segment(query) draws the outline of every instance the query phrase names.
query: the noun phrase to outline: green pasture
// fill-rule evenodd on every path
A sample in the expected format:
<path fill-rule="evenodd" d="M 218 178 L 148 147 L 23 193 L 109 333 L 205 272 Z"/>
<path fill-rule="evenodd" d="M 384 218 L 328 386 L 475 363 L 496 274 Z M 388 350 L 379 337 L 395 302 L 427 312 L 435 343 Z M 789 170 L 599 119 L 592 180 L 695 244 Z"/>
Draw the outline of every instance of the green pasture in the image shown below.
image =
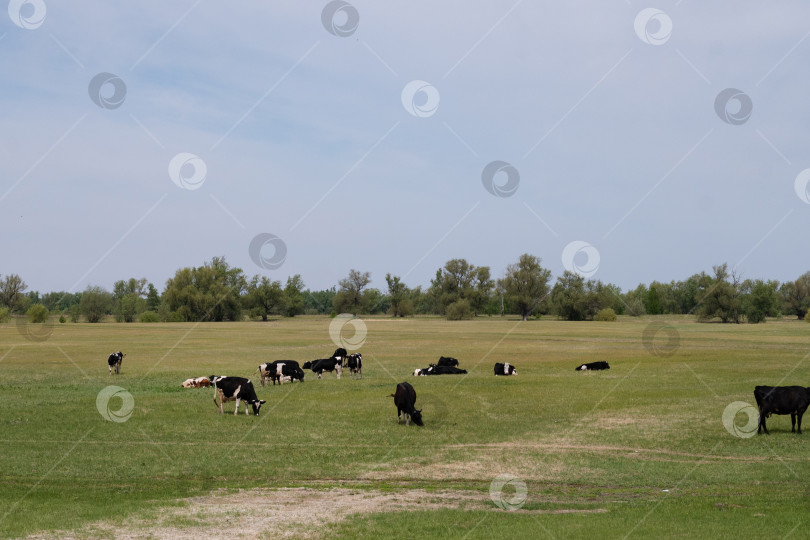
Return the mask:
<path fill-rule="evenodd" d="M 304 361 L 327 356 L 336 348 L 329 333 L 331 318 L 298 317 L 261 323 L 53 324 L 51 336 L 39 342 L 24 338 L 13 321 L 0 327 L 0 537 L 16 537 L 60 531 L 93 537 L 93 522 L 120 522 L 183 503 L 181 499 L 221 490 L 297 487 L 395 491 L 414 489 L 469 492 L 479 505 L 365 513 L 324 527 L 318 535 L 335 537 L 528 538 L 807 538 L 810 527 L 810 416 L 805 436 L 791 433 L 789 416 L 770 418 L 771 436 L 735 437 L 723 426 L 723 413 L 732 402 L 752 403 L 755 384 L 810 385 L 810 323 L 771 320 L 761 325 L 698 324 L 687 318 L 624 318 L 612 323 L 482 318 L 471 321 L 365 318 L 364 380 L 307 374 L 305 383 L 262 388 L 254 372 L 260 362 L 282 359 Z M 233 416 L 233 402 L 219 416 L 210 389 L 182 389 L 183 379 L 213 374 L 251 377 L 264 404 L 260 417 Z M 426 427 L 398 425 L 391 395 L 398 381 L 413 383 Z M 469 375 L 413 378 L 412 371 L 436 361 L 440 355 L 457 357 Z M 100 413 L 96 399 L 111 384 L 132 395 L 132 414 L 123 422 L 109 421 L 126 401 L 114 396 Z M 489 498 L 494 479 L 507 473 L 517 479 L 504 488 L 502 499 L 516 502 L 514 511 L 500 508 Z M 106 355 L 119 349 L 126 353 L 120 376 L 108 376 Z M 507 361 L 518 367 L 518 377 L 493 377 L 493 363 Z M 607 360 L 612 368 L 604 372 L 574 372 L 578 363 Z M 738 414 L 734 424 L 741 430 L 748 417 Z M 149 519 L 143 518 L 141 535 L 149 536 Z"/>

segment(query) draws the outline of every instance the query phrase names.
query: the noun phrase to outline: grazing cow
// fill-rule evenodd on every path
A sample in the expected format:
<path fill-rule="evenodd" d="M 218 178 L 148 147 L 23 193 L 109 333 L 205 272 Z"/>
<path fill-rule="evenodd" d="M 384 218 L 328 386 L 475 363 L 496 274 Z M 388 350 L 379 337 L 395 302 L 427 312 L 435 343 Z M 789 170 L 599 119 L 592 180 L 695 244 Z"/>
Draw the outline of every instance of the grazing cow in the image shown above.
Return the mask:
<path fill-rule="evenodd" d="M 349 369 L 351 378 L 354 379 L 357 374 L 362 380 L 362 357 L 361 353 L 354 353 L 347 356 L 347 366 Z"/>
<path fill-rule="evenodd" d="M 457 359 L 451 357 L 447 357 L 441 356 L 439 359 L 437 366 L 449 366 L 454 367 L 458 366 L 459 363 Z"/>
<path fill-rule="evenodd" d="M 802 434 L 801 427 L 802 416 L 810 404 L 810 388 L 798 386 L 777 387 L 767 386 L 756 386 L 754 392 L 755 399 L 760 413 L 758 428 L 758 434 L 763 430 L 769 434 L 766 424 L 766 418 L 772 414 L 786 415 L 790 414 L 793 433 L 798 426 L 798 434 Z"/>
<path fill-rule="evenodd" d="M 119 351 L 109 355 L 108 360 L 109 372 L 111 376 L 114 367 L 115 373 L 118 374 L 120 373 L 120 369 L 123 358 L 127 355 Z"/>
<path fill-rule="evenodd" d="M 341 367 L 345 366 L 348 354 L 346 349 L 342 347 L 338 347 L 332 355 L 331 358 L 339 358 L 341 361 Z"/>
<path fill-rule="evenodd" d="M 398 424 L 404 420 L 407 426 L 412 419 L 417 426 L 424 426 L 421 415 L 422 410 L 416 410 L 414 405 L 416 398 L 416 394 L 414 389 L 408 382 L 402 382 L 397 385 L 395 392 L 388 397 L 394 397 L 394 402 L 397 408 L 398 413 Z"/>
<path fill-rule="evenodd" d="M 494 368 L 494 372 L 495 376 L 504 375 L 508 376 L 511 375 L 517 375 L 517 371 L 515 367 L 511 365 L 507 362 L 508 363 L 495 363 Z"/>
<path fill-rule="evenodd" d="M 275 386 L 277 380 L 281 384 L 284 382 L 290 382 L 297 379 L 303 383 L 304 377 L 304 373 L 297 361 L 291 360 L 277 360 L 269 363 L 260 364 L 258 370 L 261 377 L 261 385 L 265 386 L 266 379 L 270 378 Z"/>
<path fill-rule="evenodd" d="M 604 361 L 598 361 L 594 362 L 582 364 L 575 369 L 576 371 L 595 370 L 603 370 L 610 369 L 608 362 Z"/>
<path fill-rule="evenodd" d="M 302 368 L 305 369 L 310 369 L 318 375 L 318 379 L 320 380 L 324 371 L 335 371 L 337 375 L 337 379 L 341 379 L 342 367 L 342 359 L 338 357 L 333 357 L 326 359 L 321 359 L 305 362 Z"/>
<path fill-rule="evenodd" d="M 180 385 L 184 388 L 193 388 L 208 387 L 212 385 L 208 377 L 200 377 L 196 378 L 189 378 Z"/>
<path fill-rule="evenodd" d="M 245 414 L 249 415 L 248 405 L 252 405 L 253 414 L 258 416 L 261 405 L 265 403 L 265 400 L 259 400 L 256 394 L 252 382 L 248 379 L 240 377 L 233 377 L 227 376 L 223 377 L 211 375 L 209 379 L 211 383 L 215 388 L 214 402 L 218 407 L 221 414 L 223 414 L 223 403 L 230 401 L 236 401 L 236 406 L 234 416 L 238 414 L 240 400 L 244 401 L 245 405 Z"/>

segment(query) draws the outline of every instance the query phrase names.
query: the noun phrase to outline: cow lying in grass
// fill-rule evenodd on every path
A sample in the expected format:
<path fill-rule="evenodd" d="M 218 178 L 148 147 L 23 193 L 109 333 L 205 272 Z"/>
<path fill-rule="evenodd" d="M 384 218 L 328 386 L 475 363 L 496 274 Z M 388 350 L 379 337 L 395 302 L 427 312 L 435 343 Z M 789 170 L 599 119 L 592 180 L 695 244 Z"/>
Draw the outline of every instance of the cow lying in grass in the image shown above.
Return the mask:
<path fill-rule="evenodd" d="M 412 419 L 417 426 L 424 426 L 421 414 L 422 410 L 416 410 L 415 407 L 416 394 L 414 389 L 408 382 L 402 382 L 397 385 L 395 392 L 388 397 L 394 397 L 394 402 L 397 408 L 398 420 L 398 424 L 404 421 L 408 426 Z"/>
<path fill-rule="evenodd" d="M 608 362 L 604 361 L 598 361 L 594 362 L 582 364 L 575 369 L 576 371 L 595 370 L 603 370 L 610 369 Z"/>
<path fill-rule="evenodd" d="M 428 368 L 422 369 L 416 369 L 413 374 L 415 376 L 441 375 L 446 374 L 465 374 L 468 372 L 466 370 L 451 366 L 438 366 L 435 364 L 431 364 Z"/>
<path fill-rule="evenodd" d="M 437 366 L 445 366 L 456 367 L 459 365 L 459 361 L 456 359 L 451 357 L 447 357 L 441 356 L 438 361 Z"/>
<path fill-rule="evenodd" d="M 513 375 L 517 375 L 517 371 L 515 367 L 507 362 L 508 363 L 495 363 L 494 368 L 494 375 L 497 376 L 504 375 L 508 376 Z"/>
<path fill-rule="evenodd" d="M 245 378 L 225 376 L 225 377 L 210 375 L 209 380 L 215 388 L 214 402 L 218 407 L 221 414 L 223 414 L 223 403 L 230 401 L 236 401 L 236 407 L 233 415 L 238 415 L 240 401 L 244 401 L 245 405 L 245 414 L 249 415 L 248 405 L 252 406 L 253 414 L 258 416 L 261 405 L 265 403 L 265 400 L 259 400 L 255 392 L 254 386 L 250 380 Z"/>
<path fill-rule="evenodd" d="M 196 378 L 190 378 L 183 382 L 181 386 L 184 388 L 193 388 L 208 387 L 212 385 L 208 377 L 198 377 Z"/>

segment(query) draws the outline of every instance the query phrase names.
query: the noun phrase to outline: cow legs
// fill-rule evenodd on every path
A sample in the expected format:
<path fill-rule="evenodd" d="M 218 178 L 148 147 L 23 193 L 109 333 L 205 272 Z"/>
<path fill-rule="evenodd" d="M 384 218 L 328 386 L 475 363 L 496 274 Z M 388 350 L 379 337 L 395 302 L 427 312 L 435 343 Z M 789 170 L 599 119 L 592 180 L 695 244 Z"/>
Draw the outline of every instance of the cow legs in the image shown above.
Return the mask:
<path fill-rule="evenodd" d="M 760 416 L 757 434 L 761 433 L 760 429 L 761 430 L 764 430 L 765 434 L 769 434 L 766 424 L 765 415 L 761 413 Z"/>
<path fill-rule="evenodd" d="M 802 412 L 798 412 L 800 413 L 797 413 L 798 434 L 802 434 L 801 427 L 801 422 L 803 413 Z"/>
<path fill-rule="evenodd" d="M 238 397 L 235 399 L 236 405 L 234 415 L 237 415 L 239 410 L 240 399 Z"/>
<path fill-rule="evenodd" d="M 795 413 L 791 413 L 790 415 L 792 428 L 791 431 L 795 433 L 795 429 L 796 417 Z"/>

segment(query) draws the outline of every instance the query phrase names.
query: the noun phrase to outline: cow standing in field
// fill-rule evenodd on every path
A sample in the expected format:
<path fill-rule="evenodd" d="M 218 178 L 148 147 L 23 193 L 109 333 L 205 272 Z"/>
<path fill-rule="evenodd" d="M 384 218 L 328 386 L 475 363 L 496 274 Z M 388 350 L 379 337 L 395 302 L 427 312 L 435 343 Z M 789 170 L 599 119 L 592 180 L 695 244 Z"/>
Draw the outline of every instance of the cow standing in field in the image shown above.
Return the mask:
<path fill-rule="evenodd" d="M 348 357 L 348 353 L 346 349 L 342 347 L 338 347 L 335 351 L 330 358 L 336 358 L 340 359 L 341 363 L 341 367 L 344 367 L 346 365 L 346 361 Z"/>
<path fill-rule="evenodd" d="M 250 380 L 245 378 L 225 376 L 225 377 L 211 375 L 209 379 L 211 383 L 215 388 L 214 402 L 218 407 L 221 414 L 223 414 L 223 403 L 230 401 L 236 401 L 236 406 L 234 415 L 238 415 L 240 401 L 244 401 L 245 405 L 245 414 L 249 415 L 248 405 L 252 406 L 253 414 L 258 416 L 261 405 L 265 403 L 265 400 L 259 400 L 255 392 L 254 386 Z"/>
<path fill-rule="evenodd" d="M 335 371 L 337 375 L 337 379 L 341 379 L 342 367 L 342 358 L 338 357 L 332 357 L 327 359 L 321 359 L 305 362 L 302 367 L 304 369 L 311 369 L 317 375 L 320 380 L 324 371 Z"/>
<path fill-rule="evenodd" d="M 402 382 L 397 385 L 395 392 L 388 397 L 394 397 L 394 402 L 397 408 L 398 420 L 398 424 L 404 422 L 408 425 L 412 419 L 417 426 L 424 426 L 421 415 L 422 410 L 416 410 L 415 407 L 416 394 L 414 389 L 408 382 Z"/>
<path fill-rule="evenodd" d="M 610 369 L 608 362 L 604 361 L 597 361 L 583 364 L 574 369 L 577 371 L 596 370 L 603 370 Z"/>
<path fill-rule="evenodd" d="M 494 368 L 494 372 L 495 376 L 505 375 L 508 376 L 513 375 L 517 375 L 517 371 L 515 367 L 511 365 L 507 362 L 508 363 L 495 363 Z"/>
<path fill-rule="evenodd" d="M 351 379 L 353 379 L 357 376 L 362 380 L 362 357 L 361 353 L 354 353 L 347 356 L 347 366 L 350 372 Z"/>
<path fill-rule="evenodd" d="M 108 361 L 109 372 L 111 376 L 114 368 L 117 375 L 120 373 L 120 369 L 123 358 L 127 355 L 119 351 L 109 355 Z"/>
<path fill-rule="evenodd" d="M 771 414 L 790 415 L 793 433 L 798 426 L 798 434 L 802 434 L 801 427 L 802 416 L 810 404 L 810 388 L 798 386 L 777 387 L 769 386 L 756 386 L 754 392 L 755 399 L 760 413 L 757 434 L 763 430 L 769 434 L 766 424 L 766 420 Z"/>
<path fill-rule="evenodd" d="M 270 378 L 275 386 L 277 380 L 281 384 L 284 382 L 291 382 L 296 379 L 303 382 L 304 378 L 304 373 L 297 361 L 291 360 L 277 360 L 269 363 L 260 364 L 258 370 L 261 377 L 261 385 L 265 386 L 266 379 Z"/>

